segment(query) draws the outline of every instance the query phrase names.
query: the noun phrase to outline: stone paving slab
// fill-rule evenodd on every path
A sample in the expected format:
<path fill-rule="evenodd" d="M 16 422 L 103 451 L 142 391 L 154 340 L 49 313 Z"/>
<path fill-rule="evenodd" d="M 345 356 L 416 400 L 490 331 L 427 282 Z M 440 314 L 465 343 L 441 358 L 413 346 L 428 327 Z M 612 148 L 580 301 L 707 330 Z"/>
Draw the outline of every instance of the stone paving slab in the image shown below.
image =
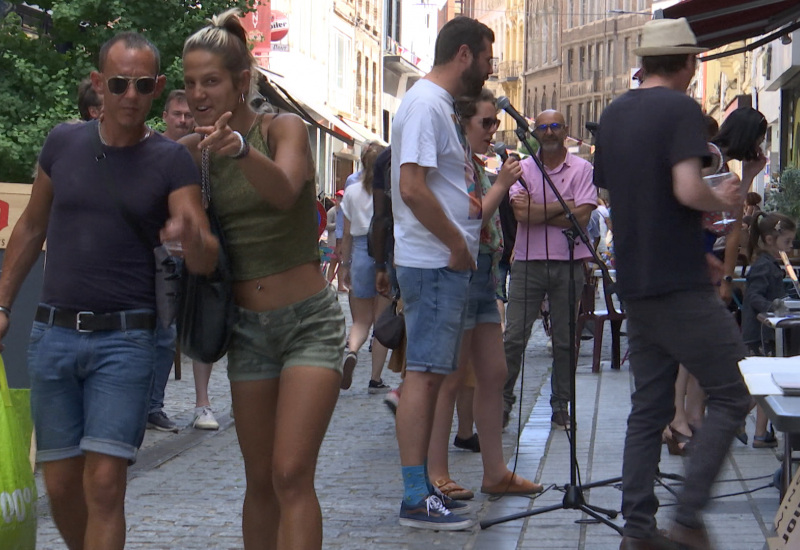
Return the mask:
<path fill-rule="evenodd" d="M 433 532 L 400 527 L 397 518 L 402 488 L 393 417 L 382 402 L 382 395 L 368 395 L 369 353 L 361 353 L 352 388 L 341 395 L 321 451 L 316 482 L 324 517 L 324 548 L 355 550 L 373 548 L 384 550 L 423 549 L 557 549 L 617 550 L 620 539 L 616 532 L 603 525 L 580 522 L 587 518 L 577 510 L 562 510 L 482 528 L 478 525 L 464 532 Z M 128 522 L 127 549 L 218 549 L 241 548 L 240 519 L 244 488 L 243 463 L 229 414 L 230 396 L 223 362 L 213 370 L 210 390 L 212 405 L 223 427 L 218 434 L 191 442 L 192 428 L 184 428 L 179 435 L 148 431 L 141 455 L 150 461 L 171 445 L 179 449 L 183 440 L 194 444 L 184 451 L 167 453 L 159 466 L 132 472 L 126 502 Z M 503 440 L 506 456 L 520 474 L 544 483 L 562 486 L 570 480 L 569 445 L 566 433 L 550 431 L 549 382 L 550 356 L 543 350 L 546 339 L 537 323 L 526 353 L 525 387 L 522 391 L 522 413 L 515 412 Z M 577 445 L 581 476 L 586 482 L 620 475 L 626 417 L 630 406 L 631 377 L 625 365 L 621 371 L 590 372 L 591 345 L 583 345 L 576 379 L 578 424 Z M 707 515 L 713 536 L 723 550 L 762 550 L 778 504 L 777 490 L 770 488 L 755 493 L 721 499 L 710 506 Z M 562 494 L 555 487 L 538 498 L 508 497 L 496 500 L 477 493 L 481 478 L 480 455 L 450 448 L 451 474 L 461 484 L 477 491 L 470 516 L 477 521 L 507 516 L 542 506 L 561 504 Z M 733 493 L 766 485 L 778 464 L 773 450 L 758 450 L 735 443 L 720 479 L 759 478 L 748 481 L 717 483 L 714 494 Z M 190 363 L 185 360 L 182 381 L 169 380 L 166 412 L 184 426 L 189 423 L 195 398 Z M 44 498 L 40 507 L 38 548 L 57 550 L 65 548 L 53 526 Z M 618 510 L 622 498 L 617 485 L 587 490 L 586 499 L 590 503 Z M 658 491 L 662 504 L 658 522 L 667 526 L 674 499 L 665 488 Z M 661 471 L 682 473 L 682 458 L 669 456 L 664 450 Z M 399 376 L 385 370 L 384 379 L 393 386 L 399 382 Z M 521 416 L 522 432 L 517 446 L 517 422 Z M 340 294 L 340 302 L 347 311 L 346 297 Z M 604 357 L 610 356 L 605 337 Z M 752 417 L 747 430 L 752 434 Z M 621 517 L 612 521 L 621 526 Z"/>

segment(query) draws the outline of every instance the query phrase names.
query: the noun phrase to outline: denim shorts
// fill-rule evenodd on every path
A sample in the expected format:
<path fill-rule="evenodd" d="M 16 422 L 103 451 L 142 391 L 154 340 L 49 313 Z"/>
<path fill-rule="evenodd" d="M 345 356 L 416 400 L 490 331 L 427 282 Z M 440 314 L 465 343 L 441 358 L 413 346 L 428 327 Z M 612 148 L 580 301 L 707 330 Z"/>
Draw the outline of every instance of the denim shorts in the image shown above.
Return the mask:
<path fill-rule="evenodd" d="M 446 375 L 456 370 L 467 302 L 470 275 L 471 271 L 454 271 L 448 268 L 432 269 L 425 269 L 397 266 L 397 277 L 403 301 L 407 338 L 406 368 L 410 371 L 429 372 Z"/>
<path fill-rule="evenodd" d="M 272 379 L 280 377 L 282 369 L 294 366 L 311 366 L 327 368 L 341 373 L 346 333 L 344 314 L 339 304 L 336 290 L 329 285 L 313 296 L 281 309 L 259 312 L 239 308 L 239 319 L 233 333 L 228 353 L 228 377 L 231 382 Z"/>
<path fill-rule="evenodd" d="M 373 298 L 378 295 L 375 285 L 375 263 L 373 258 L 369 256 L 367 246 L 367 236 L 355 236 L 352 241 L 352 249 L 350 273 L 351 281 L 351 293 L 355 298 L 368 299 Z"/>
<path fill-rule="evenodd" d="M 31 401 L 37 441 L 37 461 L 43 462 L 60 460 L 79 456 L 88 451 L 123 458 L 133 464 L 144 436 L 156 355 L 156 331 L 141 330 L 85 332 L 34 322 L 28 350 L 28 366 L 31 383 Z"/>
<path fill-rule="evenodd" d="M 465 317 L 464 330 L 470 330 L 481 324 L 500 324 L 500 316 L 497 303 L 495 279 L 492 272 L 492 256 L 488 254 L 479 254 L 477 264 L 477 270 L 472 273 L 469 288 L 469 298 Z"/>

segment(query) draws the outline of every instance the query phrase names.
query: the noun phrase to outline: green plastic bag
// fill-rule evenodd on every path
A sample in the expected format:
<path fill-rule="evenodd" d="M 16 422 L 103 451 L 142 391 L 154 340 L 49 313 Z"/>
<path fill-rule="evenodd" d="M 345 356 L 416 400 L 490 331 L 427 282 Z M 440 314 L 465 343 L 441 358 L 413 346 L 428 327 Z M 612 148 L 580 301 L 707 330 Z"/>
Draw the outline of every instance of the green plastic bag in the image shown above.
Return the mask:
<path fill-rule="evenodd" d="M 36 542 L 36 513 L 37 491 L 29 460 L 32 425 L 30 409 L 30 389 L 9 389 L 2 357 L 0 357 L 0 547 L 4 550 L 35 550 Z"/>

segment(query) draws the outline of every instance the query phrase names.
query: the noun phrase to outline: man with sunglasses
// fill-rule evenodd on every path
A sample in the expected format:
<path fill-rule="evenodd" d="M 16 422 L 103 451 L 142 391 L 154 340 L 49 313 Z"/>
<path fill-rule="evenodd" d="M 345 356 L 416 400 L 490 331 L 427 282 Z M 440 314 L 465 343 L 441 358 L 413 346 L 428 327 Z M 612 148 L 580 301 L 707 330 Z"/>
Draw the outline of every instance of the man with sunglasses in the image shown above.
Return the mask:
<path fill-rule="evenodd" d="M 590 251 L 579 240 L 575 242 L 574 258 L 570 258 L 568 241 L 562 230 L 571 228 L 572 224 L 533 159 L 527 158 L 520 163 L 527 190 L 518 183 L 510 189 L 511 205 L 518 224 L 513 263 L 511 269 L 504 345 L 509 374 L 504 389 L 504 421 L 506 425 L 515 401 L 514 388 L 520 369 L 521 359 L 543 299 L 547 296 L 549 301 L 553 346 L 553 358 L 551 378 L 551 427 L 560 430 L 568 430 L 570 426 L 569 414 L 570 388 L 574 365 L 570 364 L 569 300 L 570 269 L 574 273 L 575 295 L 579 296 L 584 283 L 583 260 L 592 256 Z M 592 182 L 592 167 L 590 163 L 568 152 L 565 143 L 568 131 L 563 115 L 555 110 L 548 110 L 537 115 L 534 136 L 540 144 L 539 156 L 548 174 L 581 226 L 585 228 L 596 205 L 597 192 Z"/>
<path fill-rule="evenodd" d="M 153 248 L 161 240 L 180 241 L 188 269 L 206 274 L 215 268 L 218 248 L 202 208 L 197 170 L 185 147 L 153 132 L 144 124 L 154 98 L 164 88 L 165 78 L 159 75 L 159 51 L 141 35 L 123 32 L 104 44 L 99 53 L 99 70 L 91 73 L 92 85 L 105 100 L 101 121 L 59 125 L 50 132 L 41 152 L 30 201 L 11 234 L 0 277 L 0 338 L 7 333 L 15 296 L 47 238 L 48 249 L 42 294 L 31 335 L 28 357 L 32 406 L 37 438 L 37 459 L 41 464 L 54 520 L 68 548 L 122 549 L 125 541 L 124 500 L 128 465 L 134 462 L 144 434 L 156 356 L 155 267 Z"/>

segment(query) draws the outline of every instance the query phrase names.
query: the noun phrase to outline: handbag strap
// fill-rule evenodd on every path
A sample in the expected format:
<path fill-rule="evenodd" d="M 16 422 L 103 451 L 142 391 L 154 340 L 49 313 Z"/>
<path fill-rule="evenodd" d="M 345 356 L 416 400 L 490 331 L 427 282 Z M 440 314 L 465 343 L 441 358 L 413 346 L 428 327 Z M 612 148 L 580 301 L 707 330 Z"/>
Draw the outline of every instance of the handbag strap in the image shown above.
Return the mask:
<path fill-rule="evenodd" d="M 10 392 L 8 385 L 6 373 L 3 359 L 0 354 L 0 397 L 5 407 L 12 407 Z"/>
<path fill-rule="evenodd" d="M 104 173 L 105 179 L 110 183 L 106 187 L 119 208 L 124 219 L 134 231 L 143 244 L 150 248 L 154 248 L 154 243 L 149 239 L 144 230 L 122 200 L 117 191 L 107 157 L 103 149 L 100 137 L 100 132 L 99 121 L 93 121 L 96 131 L 92 131 L 92 140 L 95 151 L 95 160 L 101 167 Z"/>

